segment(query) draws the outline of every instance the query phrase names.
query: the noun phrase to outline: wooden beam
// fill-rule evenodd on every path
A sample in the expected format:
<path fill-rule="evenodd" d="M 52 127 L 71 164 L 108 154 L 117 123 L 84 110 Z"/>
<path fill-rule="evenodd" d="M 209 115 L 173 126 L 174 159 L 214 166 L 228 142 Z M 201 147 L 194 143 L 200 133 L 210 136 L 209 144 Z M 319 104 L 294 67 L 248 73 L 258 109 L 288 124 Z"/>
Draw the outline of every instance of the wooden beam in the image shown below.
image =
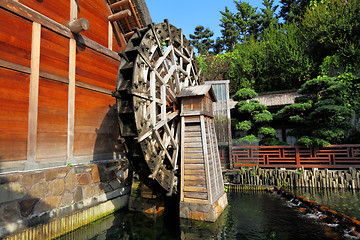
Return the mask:
<path fill-rule="evenodd" d="M 115 52 L 107 48 L 92 40 L 86 37 L 79 34 L 77 35 L 74 36 L 74 37 L 78 43 L 80 43 L 85 46 L 90 48 L 98 52 L 113 58 L 114 59 L 120 61 L 120 56 Z"/>
<path fill-rule="evenodd" d="M 117 2 L 116 2 L 110 5 L 111 10 L 112 9 L 116 8 L 121 7 L 129 3 L 129 0 L 122 0 Z"/>
<path fill-rule="evenodd" d="M 112 22 L 122 19 L 123 19 L 132 15 L 130 10 L 128 9 L 124 9 L 126 10 L 123 10 L 117 13 L 113 14 L 109 16 L 108 15 L 108 20 Z"/>
<path fill-rule="evenodd" d="M 69 22 L 68 26 L 72 33 L 77 34 L 83 31 L 85 31 L 89 29 L 90 25 L 89 26 L 89 22 L 86 18 L 82 18 L 80 19 L 76 19 Z"/>
<path fill-rule="evenodd" d="M 40 55 L 41 28 L 41 23 L 33 22 L 32 32 L 31 53 L 31 64 L 29 101 L 28 129 L 27 152 L 27 162 L 25 168 L 28 169 L 33 169 L 36 165 L 36 158 L 37 136 L 38 107 L 39 82 Z"/>
<path fill-rule="evenodd" d="M 14 0 L 0 0 L 0 6 L 6 10 L 22 17 L 30 21 L 39 23 L 43 26 L 65 37 L 69 38 L 69 39 L 73 37 L 71 30 L 67 27 L 49 18 L 18 2 Z M 75 39 L 85 46 L 90 48 L 98 52 L 108 56 L 116 60 L 121 60 L 117 53 L 110 50 L 106 47 L 84 36 L 78 35 Z"/>

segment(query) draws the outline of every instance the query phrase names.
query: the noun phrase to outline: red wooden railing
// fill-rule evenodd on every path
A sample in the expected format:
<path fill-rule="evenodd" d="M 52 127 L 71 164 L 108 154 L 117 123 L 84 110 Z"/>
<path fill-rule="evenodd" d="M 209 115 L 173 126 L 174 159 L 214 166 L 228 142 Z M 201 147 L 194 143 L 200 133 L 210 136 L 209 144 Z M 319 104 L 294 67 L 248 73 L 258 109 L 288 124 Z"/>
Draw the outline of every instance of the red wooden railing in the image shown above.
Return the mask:
<path fill-rule="evenodd" d="M 341 169 L 351 167 L 356 168 L 360 168 L 360 145 L 331 145 L 326 147 L 316 148 L 310 148 L 295 146 L 234 146 L 232 152 L 232 159 L 235 167 L 244 166 L 249 166 L 258 164 L 260 167 L 269 168 L 281 167 L 286 168 L 298 168 L 302 166 L 305 168 L 332 168 Z M 222 163 L 226 160 L 222 159 Z"/>

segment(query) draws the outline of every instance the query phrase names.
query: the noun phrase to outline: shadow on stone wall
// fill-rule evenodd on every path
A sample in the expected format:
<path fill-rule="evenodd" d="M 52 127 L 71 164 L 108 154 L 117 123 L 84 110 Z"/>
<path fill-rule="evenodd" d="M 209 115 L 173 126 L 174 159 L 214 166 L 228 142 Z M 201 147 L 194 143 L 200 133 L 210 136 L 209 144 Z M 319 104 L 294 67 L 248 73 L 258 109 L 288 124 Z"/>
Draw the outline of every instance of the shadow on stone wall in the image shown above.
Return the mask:
<path fill-rule="evenodd" d="M 97 165 L 98 171 L 95 176 L 99 182 L 99 189 L 108 195 L 106 196 L 110 199 L 117 195 L 114 191 L 118 191 L 118 196 L 130 193 L 132 174 L 132 172 L 130 164 L 124 153 L 124 147 L 119 140 L 120 136 L 118 123 L 116 118 L 115 103 L 113 106 L 109 105 L 109 109 L 104 118 L 99 128 L 95 130 L 97 135 L 94 147 L 93 156 L 93 163 Z"/>

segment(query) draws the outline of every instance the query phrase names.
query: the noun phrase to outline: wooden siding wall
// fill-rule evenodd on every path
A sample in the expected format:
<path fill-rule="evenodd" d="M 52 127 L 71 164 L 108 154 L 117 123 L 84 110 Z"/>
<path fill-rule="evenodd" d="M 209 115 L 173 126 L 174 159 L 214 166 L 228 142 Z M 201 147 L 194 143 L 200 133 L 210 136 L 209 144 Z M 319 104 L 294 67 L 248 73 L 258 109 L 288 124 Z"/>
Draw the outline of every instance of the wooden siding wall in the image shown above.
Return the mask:
<path fill-rule="evenodd" d="M 111 94 L 115 89 L 119 58 L 115 51 L 124 49 L 125 44 L 120 44 L 116 41 L 110 24 L 107 19 L 109 9 L 104 0 L 37 1 L 33 0 L 1 0 L 0 5 L 0 128 L 0 172 L 35 169 L 44 167 L 65 165 L 69 163 L 80 163 L 95 160 L 108 160 L 122 157 L 122 148 L 117 141 L 119 133 L 114 109 L 115 101 Z M 83 17 L 87 18 L 91 28 L 74 38 L 67 26 L 70 20 Z"/>

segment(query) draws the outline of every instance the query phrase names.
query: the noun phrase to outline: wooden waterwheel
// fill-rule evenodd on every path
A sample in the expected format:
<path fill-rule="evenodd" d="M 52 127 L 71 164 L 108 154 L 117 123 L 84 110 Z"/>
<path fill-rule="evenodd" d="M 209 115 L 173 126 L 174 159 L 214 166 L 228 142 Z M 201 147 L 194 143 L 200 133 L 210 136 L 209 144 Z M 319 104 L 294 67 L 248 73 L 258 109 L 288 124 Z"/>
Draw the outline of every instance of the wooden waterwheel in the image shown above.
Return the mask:
<path fill-rule="evenodd" d="M 177 96 L 185 87 L 198 85 L 200 72 L 193 50 L 188 41 L 184 36 L 181 29 L 177 29 L 166 21 L 156 25 L 152 24 L 143 29 L 135 30 L 135 34 L 130 39 L 122 55 L 118 73 L 116 92 L 114 94 L 117 100 L 117 109 L 121 135 L 124 142 L 127 154 L 135 172 L 139 175 L 141 181 L 147 185 L 151 190 L 165 192 L 169 195 L 177 191 L 177 176 L 180 136 L 180 120 L 179 116 L 180 106 Z"/>

